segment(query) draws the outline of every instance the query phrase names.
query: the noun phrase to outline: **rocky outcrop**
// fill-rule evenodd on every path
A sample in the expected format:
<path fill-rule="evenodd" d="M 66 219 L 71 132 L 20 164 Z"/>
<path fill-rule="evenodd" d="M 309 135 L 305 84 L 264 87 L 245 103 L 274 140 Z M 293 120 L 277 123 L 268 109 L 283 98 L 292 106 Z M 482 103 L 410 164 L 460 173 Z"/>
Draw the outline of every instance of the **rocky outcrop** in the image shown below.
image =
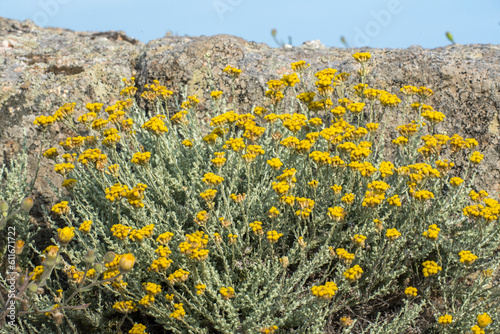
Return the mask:
<path fill-rule="evenodd" d="M 252 105 L 262 105 L 267 80 L 291 72 L 289 64 L 300 59 L 307 60 L 315 70 L 331 67 L 343 72 L 354 73 L 358 67 L 350 55 L 359 50 L 353 49 L 325 48 L 319 43 L 307 43 L 300 47 L 274 48 L 232 36 L 222 35 L 207 37 L 166 37 L 152 41 L 146 45 L 119 32 L 95 33 L 41 28 L 29 23 L 0 18 L 0 162 L 7 159 L 20 149 L 25 130 L 29 149 L 33 152 L 39 147 L 40 139 L 32 124 L 36 116 L 53 112 L 65 102 L 76 102 L 81 114 L 86 102 L 101 102 L 107 104 L 116 99 L 121 78 L 135 75 L 139 87 L 156 79 L 179 95 L 181 84 L 186 86 L 189 94 L 197 94 L 201 101 L 201 112 L 211 89 L 207 73 L 209 63 L 215 87 L 229 92 L 228 82 L 222 74 L 222 69 L 227 65 L 236 66 L 243 71 L 235 89 L 235 96 L 241 102 L 242 112 L 250 112 Z M 435 49 L 412 47 L 405 49 L 371 49 L 369 85 L 396 93 L 402 85 L 428 86 L 436 93 L 428 102 L 448 117 L 440 128 L 449 134 L 457 133 L 465 137 L 473 137 L 477 139 L 485 156 L 478 179 L 480 188 L 493 192 L 500 191 L 500 45 L 454 45 Z M 66 134 L 56 126 L 50 130 L 50 140 L 57 144 Z M 54 177 L 48 163 L 42 167 L 42 173 Z M 401 115 L 388 115 L 384 121 L 393 123 Z M 37 189 L 42 192 L 47 188 L 41 179 Z"/>

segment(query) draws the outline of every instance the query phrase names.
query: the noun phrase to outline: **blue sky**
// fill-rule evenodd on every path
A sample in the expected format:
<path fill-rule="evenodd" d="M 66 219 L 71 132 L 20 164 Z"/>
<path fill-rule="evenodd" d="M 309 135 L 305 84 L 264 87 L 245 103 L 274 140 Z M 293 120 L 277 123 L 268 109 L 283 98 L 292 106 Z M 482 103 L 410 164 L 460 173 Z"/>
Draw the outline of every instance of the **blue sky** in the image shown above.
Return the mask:
<path fill-rule="evenodd" d="M 223 33 L 239 36 L 251 41 L 264 42 L 271 46 L 277 46 L 270 34 L 271 29 L 277 29 L 277 38 L 287 42 L 292 37 L 293 45 L 300 45 L 305 41 L 318 39 L 327 46 L 343 46 L 339 38 L 343 35 L 350 46 L 403 48 L 415 45 L 431 48 L 449 44 L 445 36 L 446 31 L 451 31 L 458 44 L 500 44 L 500 0 L 358 0 L 354 1 L 322 0 L 299 1 L 267 0 L 192 0 L 188 1 L 154 0 L 147 1 L 127 0 L 0 0 L 0 16 L 22 20 L 29 19 L 42 26 L 60 27 L 83 31 L 123 30 L 130 36 L 145 42 L 163 36 L 169 31 L 177 35 L 211 35 Z"/>

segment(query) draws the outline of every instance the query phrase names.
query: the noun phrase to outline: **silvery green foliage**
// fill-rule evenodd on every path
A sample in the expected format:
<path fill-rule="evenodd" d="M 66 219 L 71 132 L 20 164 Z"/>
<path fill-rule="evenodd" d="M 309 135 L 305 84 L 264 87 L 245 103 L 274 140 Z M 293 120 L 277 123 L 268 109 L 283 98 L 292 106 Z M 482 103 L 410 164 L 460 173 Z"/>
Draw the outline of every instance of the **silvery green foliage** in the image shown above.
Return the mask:
<path fill-rule="evenodd" d="M 323 333 L 326 327 L 346 333 L 400 333 L 414 328 L 427 310 L 437 318 L 445 314 L 452 314 L 455 320 L 444 331 L 464 331 L 474 325 L 477 314 L 487 312 L 493 316 L 499 304 L 498 282 L 481 274 L 481 270 L 498 267 L 498 238 L 500 231 L 498 223 L 479 223 L 463 216 L 461 210 L 467 203 L 467 190 L 473 187 L 473 180 L 457 188 L 449 188 L 449 175 L 426 180 L 426 188 L 437 196 L 429 203 L 418 202 L 411 195 L 406 179 L 396 174 L 383 180 L 392 187 L 386 192 L 386 198 L 398 193 L 403 203 L 400 208 L 391 206 L 385 201 L 374 208 L 363 207 L 362 202 L 369 183 L 380 178 L 378 172 L 369 179 L 348 168 L 318 167 L 308 156 L 283 147 L 270 136 L 277 130 L 286 137 L 293 134 L 279 123 L 268 125 L 265 135 L 258 141 L 266 153 L 250 164 L 242 160 L 241 154 L 222 148 L 226 139 L 241 137 L 243 130 L 235 125 L 212 146 L 201 140 L 210 126 L 197 119 L 195 109 L 188 110 L 188 125 L 171 125 L 167 118 L 168 133 L 156 137 L 140 127 L 149 119 L 135 103 L 127 113 L 134 121 L 135 137 L 122 133 L 119 150 L 98 145 L 108 157 L 108 164 L 119 164 L 119 178 L 78 163 L 69 176 L 79 181 L 66 199 L 70 202 L 71 214 L 63 219 L 48 219 L 54 229 L 67 225 L 75 227 L 76 237 L 63 251 L 66 263 L 84 271 L 83 258 L 89 249 L 96 250 L 96 262 L 102 263 L 104 254 L 110 250 L 118 254 L 133 253 L 137 260 L 134 269 L 121 278 L 128 284 L 124 291 L 118 291 L 107 284 L 80 293 L 80 300 L 92 303 L 84 317 L 104 333 L 116 324 L 126 333 L 144 315 L 173 333 L 256 333 L 263 328 L 276 325 L 279 333 Z M 311 217 L 301 218 L 295 213 L 298 208 L 280 202 L 270 185 L 281 172 L 274 172 L 265 162 L 272 158 L 279 158 L 286 168 L 295 168 L 297 181 L 292 191 L 294 196 L 315 200 Z M 117 182 L 131 188 L 140 183 L 146 184 L 144 208 L 136 209 L 124 200 L 112 203 L 105 198 L 105 190 Z M 178 247 L 186 235 L 200 230 L 209 236 L 209 257 L 204 261 L 196 261 L 181 253 Z M 137 303 L 145 294 L 142 283 L 158 283 L 162 289 L 150 306 L 138 305 L 139 311 L 125 317 L 112 309 L 114 302 L 131 300 Z M 153 273 L 147 269 L 157 256 L 156 236 L 167 231 L 175 234 L 169 244 L 173 265 L 164 273 Z M 109 229 L 116 224 L 122 224 L 135 229 L 154 224 L 154 237 L 138 242 L 118 240 Z M 199 194 L 209 188 L 201 179 L 208 171 L 224 177 L 224 182 L 218 186 L 213 208 L 209 208 Z M 394 163 L 398 167 L 421 161 L 416 151 L 420 140 L 414 136 L 406 150 L 397 151 Z M 394 305 L 374 312 L 368 320 L 357 319 L 354 311 L 395 296 L 399 297 Z M 374 153 L 366 159 L 378 167 L 385 153 L 383 136 L 387 135 L 385 125 L 380 133 L 372 137 Z M 321 300 L 311 294 L 311 287 L 336 282 L 338 290 L 332 300 Z M 283 235 L 276 244 L 270 244 L 265 237 L 256 235 L 248 225 L 261 220 L 264 232 L 275 230 Z M 346 207 L 330 188 L 334 184 L 343 185 L 342 194 L 353 193 L 357 196 L 352 205 Z M 444 269 L 435 276 L 423 278 L 422 263 L 428 260 L 435 261 Z M 143 149 L 152 153 L 151 161 L 143 167 L 131 163 L 132 156 Z M 469 268 L 460 263 L 458 253 L 462 250 L 470 250 L 480 258 Z M 343 206 L 348 215 L 338 222 L 327 217 L 328 207 Z M 186 282 L 172 284 L 166 278 L 179 268 L 190 272 Z M 355 265 L 361 266 L 363 273 L 360 279 L 349 283 L 342 274 Z M 356 255 L 353 263 L 345 263 L 331 251 L 342 247 Z M 442 229 L 436 241 L 428 240 L 421 235 L 432 224 L 436 224 Z M 226 151 L 227 162 L 219 169 L 211 165 L 212 153 Z M 61 327 L 68 332 L 75 324 L 75 313 L 85 312 L 68 310 L 66 320 Z M 64 273 L 56 270 L 46 290 L 62 288 L 60 278 Z M 182 303 L 187 315 L 181 320 L 173 319 L 174 303 Z M 336 324 L 342 315 L 350 315 L 355 321 L 351 327 L 342 329 Z M 351 239 L 356 234 L 367 235 L 366 248 L 356 248 Z M 50 308 L 54 303 L 47 293 L 36 301 L 40 308 Z M 195 223 L 196 213 L 206 209 L 210 216 L 205 225 Z M 234 287 L 235 297 L 226 301 L 219 292 L 222 287 Z M 392 242 L 384 235 L 387 228 L 395 228 L 403 235 Z M 80 234 L 78 228 L 85 219 L 93 222 L 89 235 Z M 284 104 L 288 109 L 274 111 L 292 113 L 301 111 L 302 106 L 294 102 Z M 403 294 L 406 286 L 418 287 L 418 297 L 409 299 Z M 148 109 L 151 114 L 169 114 L 159 102 Z M 329 143 L 319 138 L 312 150 L 329 151 Z M 232 194 L 246 193 L 244 202 L 236 203 L 228 197 Z M 266 216 L 272 205 L 279 209 L 280 215 L 273 219 Z M 211 117 L 228 110 L 224 100 L 220 109 L 213 106 Z M 381 233 L 375 230 L 374 219 L 380 219 L 385 227 Z M 195 286 L 201 283 L 207 285 L 204 294 L 197 294 Z M 192 139 L 194 148 L 186 148 L 180 143 L 185 139 Z M 229 244 L 228 234 L 238 234 L 236 245 Z M 77 287 L 70 282 L 63 294 L 71 294 Z M 304 140 L 307 131 L 306 126 L 295 135 Z M 224 240 L 221 244 L 214 242 L 214 233 L 219 233 Z M 220 216 L 232 223 L 226 228 L 221 227 Z M 316 190 L 307 185 L 312 179 L 320 183 Z M 288 257 L 289 264 L 285 268 L 278 259 Z M 301 236 L 307 244 L 302 248 L 297 241 Z M 166 299 L 165 294 L 174 294 L 174 301 Z M 351 117 L 350 122 L 354 125 L 359 119 Z M 89 130 L 91 135 L 100 136 L 97 131 Z M 488 328 L 498 329 L 498 321 Z M 286 97 L 294 100 L 295 91 Z M 439 329 L 435 322 L 427 326 Z"/>

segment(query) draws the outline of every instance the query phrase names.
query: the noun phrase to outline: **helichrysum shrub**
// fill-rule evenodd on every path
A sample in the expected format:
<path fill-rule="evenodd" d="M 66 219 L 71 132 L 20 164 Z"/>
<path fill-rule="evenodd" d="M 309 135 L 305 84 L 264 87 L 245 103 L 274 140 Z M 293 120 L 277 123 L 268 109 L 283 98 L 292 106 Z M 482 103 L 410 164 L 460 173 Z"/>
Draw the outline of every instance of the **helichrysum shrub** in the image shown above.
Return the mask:
<path fill-rule="evenodd" d="M 232 91 L 219 91 L 211 79 L 212 91 L 202 98 L 181 93 L 182 101 L 175 101 L 173 93 L 157 81 L 147 85 L 139 98 L 134 78 L 123 80 L 122 99 L 105 108 L 101 103 L 87 104 L 87 113 L 74 119 L 75 104 L 67 103 L 52 116 L 41 116 L 34 122 L 43 133 L 56 121 L 65 124 L 75 133 L 55 147 L 43 148 L 43 157 L 54 160 L 56 172 L 66 177 L 62 184 L 68 194 L 52 207 L 48 219 L 54 230 L 49 248 L 31 247 L 43 261 L 25 263 L 19 279 L 18 318 L 24 329 L 36 322 L 64 332 L 75 327 L 77 317 L 87 318 L 87 325 L 103 332 L 143 333 L 159 326 L 177 333 L 323 333 L 326 327 L 356 333 L 404 333 L 421 326 L 449 333 L 498 332 L 498 282 L 499 210 L 498 198 L 474 189 L 474 174 L 484 155 L 476 151 L 477 140 L 439 132 L 445 115 L 426 103 L 434 91 L 425 87 L 403 86 L 397 94 L 370 87 L 369 52 L 352 55 L 360 65 L 357 76 L 327 68 L 314 73 L 305 61 L 293 63 L 289 74 L 269 80 L 262 106 L 238 105 L 234 90 L 242 71 L 229 65 L 223 71 Z M 398 114 L 403 124 L 393 125 L 382 121 L 384 114 Z M 209 123 L 197 116 L 201 102 L 210 111 Z M 465 169 L 456 171 L 454 161 L 464 161 Z M 148 113 L 138 107 L 146 104 Z"/>

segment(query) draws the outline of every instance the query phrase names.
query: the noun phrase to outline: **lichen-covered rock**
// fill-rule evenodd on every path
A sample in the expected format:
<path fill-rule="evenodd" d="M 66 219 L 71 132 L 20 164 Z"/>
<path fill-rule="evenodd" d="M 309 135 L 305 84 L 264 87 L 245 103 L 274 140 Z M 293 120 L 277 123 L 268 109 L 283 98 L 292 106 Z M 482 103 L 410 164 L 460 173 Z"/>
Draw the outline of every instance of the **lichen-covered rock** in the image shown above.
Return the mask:
<path fill-rule="evenodd" d="M 403 85 L 425 86 L 434 90 L 435 94 L 428 101 L 435 109 L 444 113 L 447 118 L 439 127 L 447 133 L 476 138 L 485 157 L 476 179 L 480 188 L 495 193 L 500 190 L 500 45 L 455 45 L 433 49 L 424 49 L 420 47 L 411 47 L 407 49 L 368 49 L 372 56 L 369 62 L 370 74 L 367 83 L 372 87 L 400 95 L 399 90 Z M 211 89 L 207 77 L 207 60 L 210 59 L 214 81 L 225 93 L 230 91 L 228 80 L 222 71 L 227 65 L 238 67 L 243 71 L 238 81 L 235 93 L 243 109 L 239 112 L 250 112 L 253 106 L 265 103 L 263 97 L 268 79 L 279 79 L 283 74 L 292 73 L 290 63 L 303 59 L 310 63 L 314 71 L 330 67 L 342 72 L 354 73 L 360 68 L 351 55 L 360 49 L 322 48 L 314 47 L 315 43 L 306 43 L 302 46 L 289 49 L 271 48 L 267 45 L 248 42 L 240 38 L 224 35 L 207 37 L 167 37 L 150 42 L 138 63 L 137 69 L 140 82 L 145 83 L 156 78 L 174 89 L 181 83 L 189 87 L 188 93 L 208 98 Z M 385 120 L 391 128 L 402 122 L 401 115 L 386 115 Z"/>
<path fill-rule="evenodd" d="M 179 95 L 181 85 L 186 85 L 189 94 L 197 94 L 201 99 L 200 117 L 212 116 L 206 114 L 211 87 L 207 69 L 210 63 L 214 87 L 230 93 L 229 81 L 221 70 L 228 65 L 240 68 L 243 72 L 236 86 L 235 94 L 242 112 L 249 112 L 254 105 L 263 105 L 267 81 L 291 72 L 290 63 L 302 59 L 310 63 L 313 70 L 331 67 L 343 72 L 355 73 L 359 65 L 350 57 L 358 49 L 324 48 L 318 42 L 305 43 L 301 47 L 275 48 L 227 35 L 204 37 L 167 37 L 155 40 L 145 45 L 119 32 L 99 33 L 84 33 L 52 28 L 40 28 L 28 21 L 22 22 L 0 18 L 0 162 L 6 161 L 21 148 L 25 132 L 27 145 L 32 153 L 37 152 L 41 138 L 32 124 L 36 116 L 52 113 L 65 102 L 77 102 L 77 115 L 82 114 L 86 102 L 100 102 L 106 105 L 116 100 L 122 77 L 136 76 L 139 89 L 156 79 Z M 395 93 L 404 85 L 426 86 L 433 89 L 436 94 L 429 99 L 429 104 L 447 116 L 441 128 L 449 134 L 457 133 L 463 136 L 476 138 L 485 157 L 478 180 L 478 186 L 494 193 L 500 190 L 500 45 L 455 45 L 434 49 L 412 47 L 405 49 L 371 49 L 369 85 Z M 49 140 L 54 145 L 68 134 L 56 125 L 50 129 Z M 50 163 L 43 162 L 41 175 L 60 182 Z M 391 126 L 401 122 L 400 115 L 387 115 L 385 121 Z M 49 188 L 42 177 L 35 188 L 39 192 L 46 192 Z"/>
<path fill-rule="evenodd" d="M 132 39 L 119 32 L 99 33 L 79 33 L 61 29 L 39 28 L 29 21 L 21 22 L 14 20 L 0 18 L 0 163 L 6 161 L 17 153 L 22 147 L 25 138 L 30 154 L 31 167 L 35 165 L 35 155 L 39 150 L 41 136 L 33 124 L 36 116 L 51 114 L 60 106 L 67 102 L 77 102 L 77 115 L 82 113 L 86 103 L 91 102 L 107 103 L 116 98 L 116 91 L 121 82 L 121 78 L 131 76 L 135 66 L 135 62 L 143 46 L 140 42 Z M 53 171 L 53 164 L 42 160 L 39 179 L 35 191 L 50 196 L 49 188 L 43 176 L 53 180 L 58 177 Z M 55 145 L 67 136 L 66 129 L 61 129 L 57 124 L 49 130 L 48 142 Z"/>

